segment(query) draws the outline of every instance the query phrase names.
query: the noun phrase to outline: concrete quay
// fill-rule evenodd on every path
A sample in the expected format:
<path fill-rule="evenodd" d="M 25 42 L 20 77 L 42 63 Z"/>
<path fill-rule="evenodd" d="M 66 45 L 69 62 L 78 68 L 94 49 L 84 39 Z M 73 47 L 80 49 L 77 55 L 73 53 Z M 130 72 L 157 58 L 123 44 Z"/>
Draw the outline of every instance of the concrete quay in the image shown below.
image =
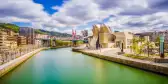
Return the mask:
<path fill-rule="evenodd" d="M 41 51 L 42 50 L 47 49 L 49 48 L 41 48 L 37 49 L 22 56 L 20 56 L 20 57 L 10 61 L 10 62 L 4 64 L 0 66 L 0 77 L 1 77 L 16 67 L 31 57 L 35 54 Z"/>
<path fill-rule="evenodd" d="M 122 64 L 133 67 L 149 71 L 164 75 L 167 75 L 168 77 L 168 63 L 156 63 L 152 61 L 151 61 L 136 59 L 131 58 L 120 55 L 117 55 L 114 50 L 107 49 L 106 51 L 106 49 L 98 50 L 81 49 L 76 48 L 72 48 L 72 51 L 77 52 L 78 52 L 94 57 L 106 60 L 113 62 L 119 63 Z"/>

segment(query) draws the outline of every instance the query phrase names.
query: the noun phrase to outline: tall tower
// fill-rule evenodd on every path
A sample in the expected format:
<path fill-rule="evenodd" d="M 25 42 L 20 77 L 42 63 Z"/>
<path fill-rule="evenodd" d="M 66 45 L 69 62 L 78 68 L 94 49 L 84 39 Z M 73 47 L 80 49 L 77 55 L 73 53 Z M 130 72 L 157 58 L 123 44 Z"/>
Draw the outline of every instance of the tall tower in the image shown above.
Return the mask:
<path fill-rule="evenodd" d="M 76 40 L 76 30 L 72 29 L 72 40 Z"/>
<path fill-rule="evenodd" d="M 34 29 L 33 28 L 25 27 L 21 27 L 19 31 L 19 35 L 24 36 L 27 38 L 27 44 L 34 44 L 35 42 L 35 36 Z"/>

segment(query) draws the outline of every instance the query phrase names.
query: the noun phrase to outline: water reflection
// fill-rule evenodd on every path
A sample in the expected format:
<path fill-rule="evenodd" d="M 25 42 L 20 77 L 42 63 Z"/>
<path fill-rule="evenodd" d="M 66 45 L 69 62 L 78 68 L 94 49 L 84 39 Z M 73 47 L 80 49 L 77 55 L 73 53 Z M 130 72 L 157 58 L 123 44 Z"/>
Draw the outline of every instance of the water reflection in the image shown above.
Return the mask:
<path fill-rule="evenodd" d="M 43 51 L 31 58 L 27 61 L 11 72 L 6 75 L 0 79 L 0 84 L 168 84 L 168 77 L 163 76 L 152 73 L 134 68 L 119 64 L 103 60 L 78 53 L 71 52 L 71 48 L 60 48 L 62 49 L 58 49 L 54 50 L 55 49 Z"/>

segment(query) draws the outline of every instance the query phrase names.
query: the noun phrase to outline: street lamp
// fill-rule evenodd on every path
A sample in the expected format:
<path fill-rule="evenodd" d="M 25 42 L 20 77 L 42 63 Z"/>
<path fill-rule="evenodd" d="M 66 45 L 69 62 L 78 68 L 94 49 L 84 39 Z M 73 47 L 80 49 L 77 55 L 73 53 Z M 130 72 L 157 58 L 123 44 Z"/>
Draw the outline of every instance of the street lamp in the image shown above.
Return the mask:
<path fill-rule="evenodd" d="M 165 34 L 163 33 L 164 34 L 160 35 L 160 57 L 163 58 L 164 58 L 164 38 Z"/>

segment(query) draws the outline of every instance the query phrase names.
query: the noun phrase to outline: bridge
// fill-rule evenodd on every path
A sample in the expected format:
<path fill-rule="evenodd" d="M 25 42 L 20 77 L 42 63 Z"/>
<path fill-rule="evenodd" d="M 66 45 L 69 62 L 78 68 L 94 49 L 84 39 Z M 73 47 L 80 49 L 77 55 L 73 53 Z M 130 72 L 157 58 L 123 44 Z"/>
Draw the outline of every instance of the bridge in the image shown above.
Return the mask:
<path fill-rule="evenodd" d="M 42 45 L 46 47 L 48 47 L 52 45 L 52 46 L 56 46 L 56 40 L 58 39 L 45 38 L 36 38 L 37 41 L 41 42 Z"/>
<path fill-rule="evenodd" d="M 35 38 L 35 40 L 40 42 L 40 44 L 41 44 L 45 47 L 50 47 L 52 44 L 52 46 L 56 46 L 56 40 L 69 41 L 73 42 L 76 41 L 74 42 L 83 41 L 85 40 L 78 40 L 80 39 L 76 40 L 68 39 L 70 40 L 66 39 L 62 39 L 54 38 Z"/>

